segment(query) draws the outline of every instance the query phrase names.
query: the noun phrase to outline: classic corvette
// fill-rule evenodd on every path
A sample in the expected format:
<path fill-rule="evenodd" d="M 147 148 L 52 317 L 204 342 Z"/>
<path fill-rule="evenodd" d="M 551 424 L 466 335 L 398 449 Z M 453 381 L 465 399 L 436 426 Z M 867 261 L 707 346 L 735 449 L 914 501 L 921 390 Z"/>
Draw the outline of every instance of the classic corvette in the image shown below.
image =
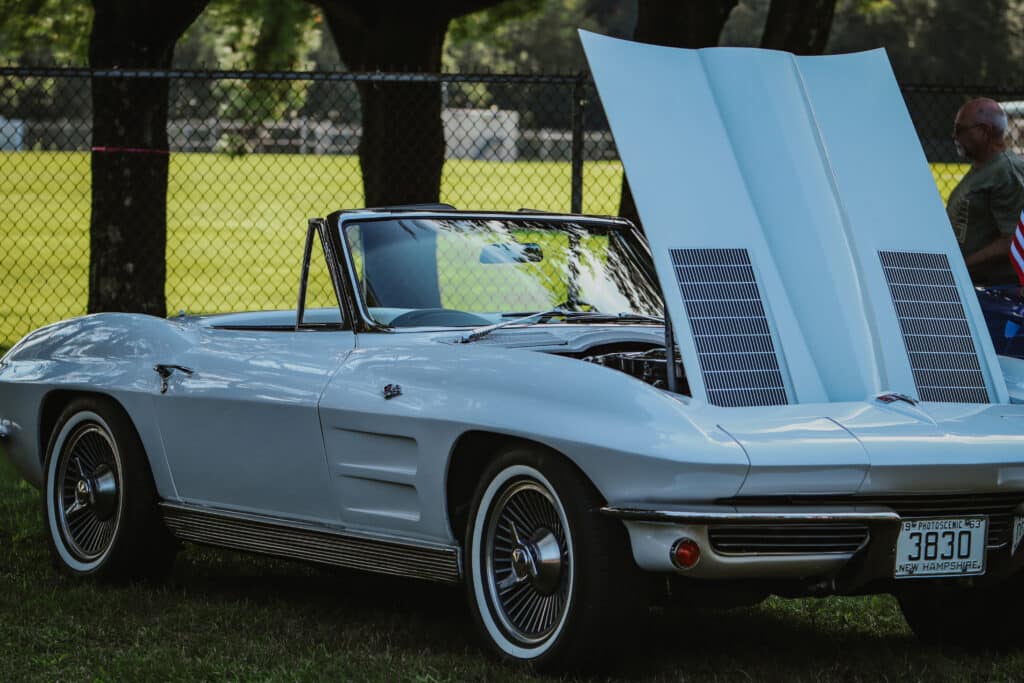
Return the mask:
<path fill-rule="evenodd" d="M 28 335 L 0 360 L 0 444 L 26 478 L 41 489 L 51 551 L 60 569 L 85 578 L 129 579 L 165 571 L 181 540 L 442 582 L 462 582 L 482 637 L 499 656 L 545 669 L 571 668 L 616 651 L 610 644 L 652 599 L 731 604 L 764 596 L 894 593 L 915 633 L 928 640 L 986 644 L 1014 642 L 1001 618 L 1021 611 L 1024 522 L 1024 414 L 1021 360 L 997 356 L 890 70 L 879 53 L 813 59 L 766 51 L 688 51 L 635 45 L 584 34 L 585 46 L 643 219 L 645 236 L 623 219 L 532 212 L 476 213 L 439 205 L 340 211 L 308 222 L 296 310 L 164 318 L 104 313 L 53 324 Z M 885 165 L 866 163 L 864 133 L 892 154 Z"/>

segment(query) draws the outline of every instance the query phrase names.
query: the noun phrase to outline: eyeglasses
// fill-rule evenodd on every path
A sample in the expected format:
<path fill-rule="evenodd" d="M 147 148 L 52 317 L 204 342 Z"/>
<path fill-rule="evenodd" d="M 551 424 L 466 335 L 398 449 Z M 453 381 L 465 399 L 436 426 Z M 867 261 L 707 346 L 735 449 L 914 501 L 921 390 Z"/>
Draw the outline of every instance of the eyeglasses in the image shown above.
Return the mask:
<path fill-rule="evenodd" d="M 965 132 L 973 128 L 984 126 L 986 124 L 979 123 L 967 125 L 955 124 L 954 129 L 954 137 L 958 137 Z"/>

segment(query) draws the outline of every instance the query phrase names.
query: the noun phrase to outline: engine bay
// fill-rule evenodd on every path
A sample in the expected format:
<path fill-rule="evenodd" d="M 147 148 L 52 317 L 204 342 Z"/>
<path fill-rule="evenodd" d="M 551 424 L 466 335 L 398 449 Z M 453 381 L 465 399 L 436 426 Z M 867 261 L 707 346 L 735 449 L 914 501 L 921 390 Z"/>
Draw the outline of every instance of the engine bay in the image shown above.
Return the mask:
<path fill-rule="evenodd" d="M 668 390 L 669 386 L 665 348 L 660 346 L 628 344 L 594 347 L 583 353 L 571 355 L 582 360 L 626 373 L 657 388 Z M 673 364 L 675 377 L 676 393 L 690 395 L 690 391 L 681 360 L 676 353 Z"/>

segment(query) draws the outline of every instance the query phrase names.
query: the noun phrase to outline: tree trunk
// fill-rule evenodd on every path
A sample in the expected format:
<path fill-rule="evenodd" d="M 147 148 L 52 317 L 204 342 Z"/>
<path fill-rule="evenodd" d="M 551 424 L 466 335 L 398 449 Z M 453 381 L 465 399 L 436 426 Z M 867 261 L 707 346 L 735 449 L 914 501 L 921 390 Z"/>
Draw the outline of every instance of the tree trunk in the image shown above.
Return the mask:
<path fill-rule="evenodd" d="M 91 163 L 92 177 L 92 200 L 90 230 L 89 312 L 113 311 L 136 312 L 165 316 L 166 232 L 166 195 L 168 168 L 168 143 L 166 129 L 168 106 L 168 84 L 166 79 L 109 77 L 92 77 L 93 131 Z M 92 68 L 170 68 L 176 40 L 200 13 L 207 0 L 186 0 L 175 3 L 143 2 L 136 0 L 94 0 L 95 11 L 88 58 Z"/>
<path fill-rule="evenodd" d="M 441 90 L 438 82 L 377 82 L 358 83 L 362 114 L 362 136 L 358 147 L 367 206 L 435 202 L 439 200 L 445 144 L 441 114 Z M 448 16 L 439 16 L 432 3 L 419 3 L 397 11 L 382 11 L 382 15 L 355 21 L 325 5 L 325 18 L 345 65 L 352 71 L 419 71 L 435 73 L 440 71 L 442 47 L 449 20 Z"/>
<path fill-rule="evenodd" d="M 833 20 L 836 0 L 772 0 L 760 47 L 782 50 L 801 55 L 809 55 L 822 54 L 826 48 Z"/>
<path fill-rule="evenodd" d="M 366 206 L 377 206 L 414 203 L 438 202 L 445 149 L 443 125 L 441 118 L 442 98 L 440 84 L 436 82 L 390 82 L 382 81 L 358 83 L 362 112 L 362 134 L 359 151 Z M 361 2 L 350 0 L 315 0 L 321 7 L 342 61 L 350 71 L 411 72 L 438 73 L 441 69 L 442 49 L 449 22 L 456 17 L 497 4 L 502 0 L 455 0 L 409 3 L 380 0 Z"/>
<path fill-rule="evenodd" d="M 738 0 L 639 0 L 636 26 L 634 32 L 634 40 L 641 42 L 665 46 L 695 49 L 717 45 L 723 27 Z M 624 176 L 621 190 L 619 215 L 629 219 L 640 227 L 640 221 L 628 182 Z"/>

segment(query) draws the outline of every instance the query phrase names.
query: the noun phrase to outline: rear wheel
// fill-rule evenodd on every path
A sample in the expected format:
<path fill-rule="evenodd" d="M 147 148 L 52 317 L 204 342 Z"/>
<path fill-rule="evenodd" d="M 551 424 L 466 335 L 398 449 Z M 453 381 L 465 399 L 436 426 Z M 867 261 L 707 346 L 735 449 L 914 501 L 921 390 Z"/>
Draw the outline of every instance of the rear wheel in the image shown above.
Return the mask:
<path fill-rule="evenodd" d="M 123 580 L 151 576 L 166 572 L 177 548 L 159 517 L 156 505 L 157 495 L 144 449 L 131 421 L 118 404 L 108 398 L 84 397 L 72 401 L 61 414 L 50 438 L 45 462 L 44 511 L 51 553 L 58 569 L 70 574 L 109 580 Z"/>
<path fill-rule="evenodd" d="M 466 536 L 467 591 L 474 617 L 485 640 L 501 658 L 530 664 L 538 670 L 554 671 L 578 668 L 604 660 L 613 650 L 607 645 L 612 637 L 620 639 L 630 626 L 623 621 L 635 616 L 641 603 L 634 588 L 636 570 L 630 555 L 628 539 L 621 525 L 600 515 L 601 498 L 591 485 L 557 455 L 542 451 L 514 449 L 502 453 L 485 472 L 474 498 Z"/>

